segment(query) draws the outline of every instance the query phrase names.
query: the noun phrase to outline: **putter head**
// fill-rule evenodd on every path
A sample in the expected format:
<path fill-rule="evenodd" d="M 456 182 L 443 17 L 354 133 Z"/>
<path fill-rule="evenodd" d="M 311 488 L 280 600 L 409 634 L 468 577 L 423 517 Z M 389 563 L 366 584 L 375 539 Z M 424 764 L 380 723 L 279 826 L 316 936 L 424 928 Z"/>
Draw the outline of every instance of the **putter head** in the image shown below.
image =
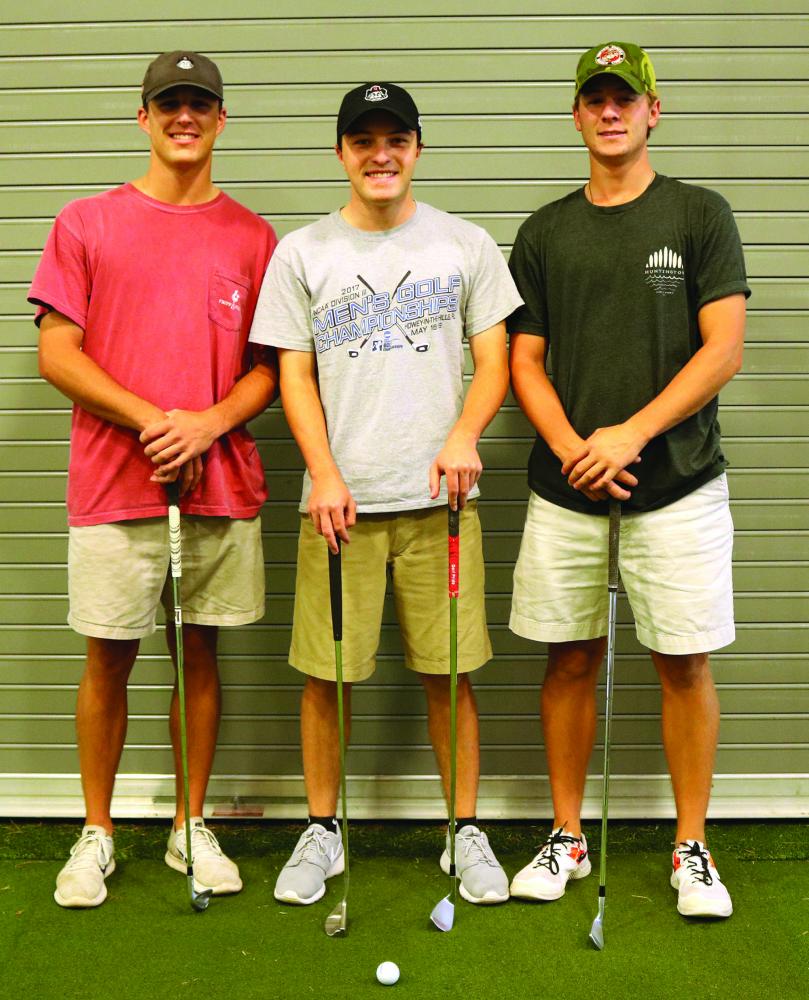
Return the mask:
<path fill-rule="evenodd" d="M 187 880 L 188 886 L 189 898 L 193 909 L 198 912 L 203 912 L 208 908 L 212 895 L 212 890 L 209 888 L 202 890 L 198 890 L 195 885 L 193 875 L 189 875 Z"/>
<path fill-rule="evenodd" d="M 454 905 L 449 896 L 447 896 L 438 902 L 430 914 L 430 918 L 434 925 L 442 932 L 448 932 L 453 928 L 454 920 Z"/>
<path fill-rule="evenodd" d="M 333 937 L 347 932 L 347 904 L 344 898 L 328 915 L 325 921 L 324 928 L 325 932 L 328 936 Z"/>
<path fill-rule="evenodd" d="M 601 914 L 600 914 L 594 919 L 589 936 L 589 939 L 598 950 L 603 950 L 604 946 L 603 924 Z"/>

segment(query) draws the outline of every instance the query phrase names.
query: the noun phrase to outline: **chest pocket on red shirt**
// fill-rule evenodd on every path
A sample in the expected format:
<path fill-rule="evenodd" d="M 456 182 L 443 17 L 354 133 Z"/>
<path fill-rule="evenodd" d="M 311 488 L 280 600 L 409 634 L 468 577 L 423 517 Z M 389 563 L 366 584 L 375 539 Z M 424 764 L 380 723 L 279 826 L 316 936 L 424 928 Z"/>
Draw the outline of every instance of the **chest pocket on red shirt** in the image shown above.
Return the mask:
<path fill-rule="evenodd" d="M 249 285 L 249 279 L 241 274 L 220 269 L 214 269 L 209 276 L 208 310 L 210 319 L 219 326 L 232 331 L 240 331 L 247 304 Z"/>

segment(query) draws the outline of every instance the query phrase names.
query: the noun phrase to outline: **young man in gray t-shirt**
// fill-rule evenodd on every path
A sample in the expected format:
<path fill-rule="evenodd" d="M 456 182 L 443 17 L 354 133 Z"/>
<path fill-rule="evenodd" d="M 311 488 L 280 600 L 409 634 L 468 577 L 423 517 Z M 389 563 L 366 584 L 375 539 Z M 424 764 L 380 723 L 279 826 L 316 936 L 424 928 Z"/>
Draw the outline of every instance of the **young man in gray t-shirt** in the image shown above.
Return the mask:
<path fill-rule="evenodd" d="M 521 302 L 496 244 L 481 228 L 414 201 L 410 184 L 422 148 L 420 119 L 411 95 L 395 85 L 367 84 L 345 94 L 338 117 L 336 151 L 352 186 L 348 205 L 282 240 L 265 277 L 250 340 L 278 347 L 285 414 L 306 462 L 290 663 L 307 675 L 301 707 L 302 748 L 310 821 L 274 888 L 278 901 L 307 905 L 324 895 L 325 879 L 344 870 L 341 834 L 335 816 L 340 770 L 334 654 L 328 624 L 328 552 L 343 542 L 343 672 L 349 704 L 351 683 L 366 679 L 374 671 L 387 574 L 391 574 L 407 667 L 418 673 L 427 697 L 430 736 L 447 793 L 450 761 L 446 504 L 461 511 L 462 584 L 459 605 L 458 761 L 456 853 L 461 896 L 474 903 L 505 902 L 509 884 L 475 818 L 479 763 L 478 717 L 468 674 L 492 656 L 485 621 L 481 538 L 475 500 L 482 467 L 476 443 L 505 397 L 508 384 L 505 319 Z M 468 341 L 476 370 L 465 398 L 463 390 L 464 335 Z M 448 872 L 449 852 L 445 849 L 440 864 Z"/>

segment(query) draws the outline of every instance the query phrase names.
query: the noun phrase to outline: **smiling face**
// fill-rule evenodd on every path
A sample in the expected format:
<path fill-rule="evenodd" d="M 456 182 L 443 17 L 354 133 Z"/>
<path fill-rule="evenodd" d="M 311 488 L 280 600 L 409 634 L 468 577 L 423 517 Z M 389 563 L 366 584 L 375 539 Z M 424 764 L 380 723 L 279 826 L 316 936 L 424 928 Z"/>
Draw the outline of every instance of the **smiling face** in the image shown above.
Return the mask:
<path fill-rule="evenodd" d="M 380 111 L 366 113 L 352 125 L 350 133 L 344 134 L 336 151 L 352 186 L 352 201 L 366 209 L 393 211 L 408 204 L 412 198 L 410 190 L 413 173 L 422 148 L 418 141 L 417 134 L 392 114 Z"/>
<path fill-rule="evenodd" d="M 139 108 L 138 121 L 140 128 L 150 136 L 153 157 L 172 170 L 183 170 L 204 166 L 210 162 L 215 140 L 225 126 L 226 112 L 216 97 L 209 93 L 194 87 L 181 86 L 169 89 L 150 101 L 147 108 Z"/>
<path fill-rule="evenodd" d="M 581 89 L 573 109 L 574 122 L 592 157 L 605 164 L 630 163 L 645 154 L 648 132 L 659 122 L 660 100 L 645 94 L 639 94 L 620 78 L 613 75 L 600 75 L 595 77 Z"/>

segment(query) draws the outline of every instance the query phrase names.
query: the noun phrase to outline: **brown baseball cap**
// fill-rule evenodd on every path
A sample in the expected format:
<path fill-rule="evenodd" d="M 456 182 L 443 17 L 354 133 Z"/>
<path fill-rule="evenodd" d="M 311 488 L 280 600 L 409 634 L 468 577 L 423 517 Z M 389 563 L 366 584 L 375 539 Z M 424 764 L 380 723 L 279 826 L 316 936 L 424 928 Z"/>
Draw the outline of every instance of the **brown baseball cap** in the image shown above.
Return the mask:
<path fill-rule="evenodd" d="M 160 54 L 148 67 L 143 81 L 142 92 L 142 100 L 144 105 L 167 90 L 179 86 L 192 86 L 210 93 L 221 101 L 223 100 L 223 81 L 217 65 L 210 58 L 195 52 L 179 50 Z"/>

